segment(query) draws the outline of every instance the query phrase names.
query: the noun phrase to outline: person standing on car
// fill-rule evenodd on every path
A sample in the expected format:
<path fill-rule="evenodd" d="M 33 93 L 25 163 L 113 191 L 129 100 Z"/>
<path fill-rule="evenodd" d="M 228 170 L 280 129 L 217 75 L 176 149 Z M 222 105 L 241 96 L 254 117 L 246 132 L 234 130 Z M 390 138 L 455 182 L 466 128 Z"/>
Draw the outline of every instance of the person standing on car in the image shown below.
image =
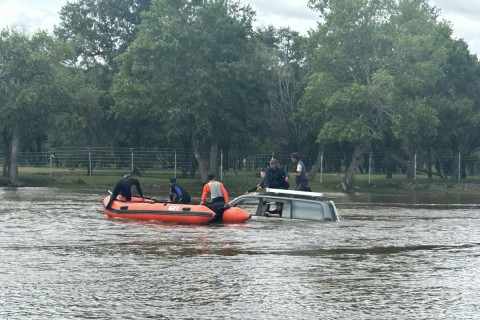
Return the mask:
<path fill-rule="evenodd" d="M 288 173 L 281 168 L 278 164 L 277 160 L 272 158 L 270 161 L 270 166 L 266 170 L 264 182 L 265 188 L 284 189 L 289 189 L 289 177 Z M 283 209 L 283 204 L 279 202 L 276 202 L 276 209 L 271 212 L 265 214 L 268 216 L 272 216 L 281 217 Z"/>
<path fill-rule="evenodd" d="M 307 177 L 306 169 L 304 163 L 300 160 L 299 153 L 295 152 L 291 154 L 291 161 L 296 165 L 295 172 L 296 190 L 301 191 L 311 191 L 311 189 L 307 187 L 307 185 L 309 181 Z"/>
<path fill-rule="evenodd" d="M 288 173 L 284 171 L 281 167 L 278 166 L 278 161 L 275 159 L 270 159 L 270 166 L 266 170 L 265 174 L 264 183 L 265 188 L 285 189 L 289 189 L 289 177 Z"/>

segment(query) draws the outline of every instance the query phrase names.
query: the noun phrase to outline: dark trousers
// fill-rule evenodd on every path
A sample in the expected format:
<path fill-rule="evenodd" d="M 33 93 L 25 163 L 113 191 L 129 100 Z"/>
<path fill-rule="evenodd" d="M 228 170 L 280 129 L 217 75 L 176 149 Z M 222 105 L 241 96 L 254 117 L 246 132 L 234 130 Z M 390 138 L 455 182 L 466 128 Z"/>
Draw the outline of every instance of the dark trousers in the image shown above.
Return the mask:
<path fill-rule="evenodd" d="M 225 201 L 224 197 L 218 197 L 213 199 L 209 202 L 205 203 L 205 207 L 206 206 L 216 213 L 216 215 L 213 221 L 211 222 L 218 222 L 222 220 L 223 214 L 225 210 Z"/>
<path fill-rule="evenodd" d="M 131 196 L 132 196 L 130 187 L 128 189 L 121 187 L 123 186 L 115 186 L 115 187 L 112 194 L 111 193 L 110 199 L 106 207 L 111 209 L 111 205 L 118 195 L 121 194 L 126 198 L 126 201 L 131 201 Z"/>
<path fill-rule="evenodd" d="M 295 190 L 300 191 L 310 191 L 307 189 L 310 189 L 311 192 L 311 189 L 309 188 L 307 187 L 308 181 L 305 181 L 307 182 L 303 182 L 298 184 L 297 185 Z"/>

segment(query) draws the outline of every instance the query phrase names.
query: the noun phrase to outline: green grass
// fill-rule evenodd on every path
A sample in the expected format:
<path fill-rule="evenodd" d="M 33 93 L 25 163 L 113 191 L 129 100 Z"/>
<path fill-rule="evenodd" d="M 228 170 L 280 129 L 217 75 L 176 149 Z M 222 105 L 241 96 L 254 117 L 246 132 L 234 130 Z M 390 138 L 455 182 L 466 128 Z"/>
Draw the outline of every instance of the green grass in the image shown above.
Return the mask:
<path fill-rule="evenodd" d="M 88 176 L 85 168 L 55 168 L 19 167 L 19 180 L 22 186 L 41 187 L 54 187 L 68 189 L 78 189 L 104 191 L 111 190 L 115 184 L 124 174 L 128 173 L 129 169 L 102 169 L 94 170 L 92 176 Z M 382 194 L 391 194 L 412 192 L 435 193 L 440 193 L 444 191 L 463 193 L 477 193 L 480 189 L 480 179 L 471 178 L 459 181 L 451 179 L 442 179 L 435 176 L 431 181 L 424 175 L 419 175 L 415 181 L 406 179 L 403 175 L 396 175 L 391 179 L 386 179 L 385 175 L 374 174 L 369 177 L 367 174 L 358 174 L 356 178 L 355 191 Z M 168 194 L 169 180 L 175 174 L 170 170 L 148 170 L 140 178 L 144 194 L 148 196 L 165 198 Z M 260 180 L 258 172 L 236 172 L 230 171 L 225 173 L 221 179 L 228 191 L 233 195 L 237 195 L 243 193 L 257 184 Z M 309 184 L 313 191 L 320 192 L 343 192 L 339 186 L 343 178 L 342 174 L 318 174 Z M 179 184 L 183 186 L 194 196 L 201 195 L 202 185 L 198 176 L 193 179 L 189 178 L 182 178 L 177 171 L 177 177 Z M 0 177 L 0 186 L 8 186 L 8 177 Z M 290 181 L 292 190 L 295 185 L 293 174 Z"/>

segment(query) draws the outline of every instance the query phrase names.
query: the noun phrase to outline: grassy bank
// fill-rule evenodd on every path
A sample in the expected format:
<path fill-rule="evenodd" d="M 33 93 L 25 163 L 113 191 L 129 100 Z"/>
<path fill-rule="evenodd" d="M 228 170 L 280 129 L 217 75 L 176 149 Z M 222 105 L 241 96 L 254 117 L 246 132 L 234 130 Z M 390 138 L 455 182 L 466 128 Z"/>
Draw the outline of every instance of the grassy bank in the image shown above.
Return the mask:
<path fill-rule="evenodd" d="M 95 170 L 92 176 L 88 176 L 85 169 L 51 168 L 21 167 L 19 171 L 19 179 L 22 186 L 35 187 L 53 187 L 66 189 L 85 190 L 104 192 L 112 189 L 115 184 L 128 170 L 124 169 L 115 169 Z M 396 176 L 392 179 L 386 179 L 384 175 L 374 175 L 358 174 L 356 181 L 356 192 L 367 192 L 379 194 L 389 194 L 417 192 L 442 194 L 447 193 L 480 193 L 480 179 L 465 179 L 460 181 L 449 179 L 443 179 L 436 177 L 430 181 L 426 176 L 420 176 L 415 180 L 408 180 L 402 176 Z M 151 170 L 146 172 L 140 178 L 145 195 L 154 197 L 167 196 L 169 187 L 169 179 L 174 176 L 174 172 L 170 170 Z M 224 173 L 222 181 L 231 195 L 238 195 L 256 185 L 260 180 L 257 172 L 231 172 Z M 339 185 L 344 175 L 338 174 L 323 174 L 322 176 L 318 175 L 309 184 L 313 191 L 322 192 L 341 192 Z M 202 186 L 199 177 L 191 178 L 182 178 L 177 174 L 178 181 L 195 197 L 201 195 Z M 8 177 L 0 177 L 0 186 L 8 186 Z M 295 185 L 293 177 L 291 178 L 291 189 Z"/>

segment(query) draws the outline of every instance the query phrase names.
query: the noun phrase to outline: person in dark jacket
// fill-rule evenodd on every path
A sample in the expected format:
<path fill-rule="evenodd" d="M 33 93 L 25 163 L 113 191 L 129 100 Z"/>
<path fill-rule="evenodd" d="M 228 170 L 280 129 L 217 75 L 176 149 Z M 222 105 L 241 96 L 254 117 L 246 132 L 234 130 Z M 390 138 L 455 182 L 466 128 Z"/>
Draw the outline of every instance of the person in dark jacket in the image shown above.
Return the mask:
<path fill-rule="evenodd" d="M 189 194 L 186 190 L 186 189 L 178 185 L 177 182 L 176 178 L 171 178 L 170 181 L 170 202 L 179 203 L 189 204 L 191 200 Z"/>
<path fill-rule="evenodd" d="M 125 175 L 122 179 L 118 181 L 114 187 L 113 193 L 111 194 L 110 199 L 106 207 L 110 209 L 113 202 L 119 194 L 123 195 L 127 201 L 131 201 L 132 194 L 131 192 L 131 188 L 134 184 L 136 188 L 139 195 L 143 198 L 143 194 L 138 177 L 136 173 L 131 173 L 130 175 Z"/>
<path fill-rule="evenodd" d="M 289 189 L 289 177 L 288 173 L 278 166 L 278 161 L 275 159 L 270 159 L 270 166 L 266 169 L 264 182 L 265 188 L 284 189 Z M 272 216 L 281 217 L 283 208 L 283 204 L 279 202 L 276 202 L 276 210 L 272 211 L 265 214 L 267 216 Z"/>
<path fill-rule="evenodd" d="M 262 190 L 260 189 L 265 187 L 265 182 L 264 184 L 265 178 L 265 170 L 263 167 L 260 172 L 260 175 L 262 179 L 262 181 L 254 187 L 248 190 L 246 193 Z"/>
<path fill-rule="evenodd" d="M 264 182 L 265 188 L 288 189 L 289 187 L 289 177 L 288 173 L 278 166 L 278 161 L 275 159 L 270 159 L 270 166 L 266 169 Z"/>
<path fill-rule="evenodd" d="M 300 159 L 299 155 L 297 152 L 293 152 L 291 156 L 291 160 L 295 165 L 295 172 L 296 190 L 301 191 L 311 191 L 311 190 L 307 185 L 309 181 L 307 177 L 306 169 L 304 164 Z"/>

